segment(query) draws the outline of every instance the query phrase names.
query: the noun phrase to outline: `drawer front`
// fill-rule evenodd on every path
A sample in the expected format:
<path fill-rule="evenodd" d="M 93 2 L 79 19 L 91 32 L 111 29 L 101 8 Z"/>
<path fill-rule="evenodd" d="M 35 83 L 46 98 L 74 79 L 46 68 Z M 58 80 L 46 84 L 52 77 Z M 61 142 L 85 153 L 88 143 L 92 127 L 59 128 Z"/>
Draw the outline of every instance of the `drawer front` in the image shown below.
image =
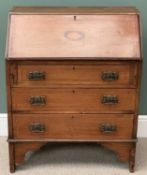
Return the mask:
<path fill-rule="evenodd" d="M 134 63 L 108 63 L 104 64 L 99 62 L 99 64 L 84 64 L 72 63 L 68 62 L 67 64 L 59 63 L 55 64 L 39 65 L 35 64 L 31 65 L 18 65 L 18 78 L 17 84 L 13 84 L 13 86 L 31 87 L 58 86 L 72 85 L 83 86 L 87 86 L 96 87 L 100 86 L 119 87 L 134 87 L 136 84 L 137 65 Z"/>
<path fill-rule="evenodd" d="M 65 112 L 63 113 L 72 112 L 93 112 L 91 113 L 97 112 L 97 113 L 101 112 L 105 113 L 114 112 L 121 112 L 130 113 L 134 112 L 135 108 L 135 103 L 136 97 L 135 99 L 136 90 L 134 89 L 48 89 L 42 88 L 38 89 L 34 88 L 13 88 L 12 91 L 12 105 L 13 111 L 17 111 L 40 112 L 61 112 L 59 113 Z"/>
<path fill-rule="evenodd" d="M 14 138 L 23 139 L 39 139 L 43 138 L 54 139 L 86 139 L 90 140 L 95 139 L 129 139 L 132 137 L 133 123 L 133 115 L 125 114 L 36 114 L 14 114 L 13 117 Z"/>

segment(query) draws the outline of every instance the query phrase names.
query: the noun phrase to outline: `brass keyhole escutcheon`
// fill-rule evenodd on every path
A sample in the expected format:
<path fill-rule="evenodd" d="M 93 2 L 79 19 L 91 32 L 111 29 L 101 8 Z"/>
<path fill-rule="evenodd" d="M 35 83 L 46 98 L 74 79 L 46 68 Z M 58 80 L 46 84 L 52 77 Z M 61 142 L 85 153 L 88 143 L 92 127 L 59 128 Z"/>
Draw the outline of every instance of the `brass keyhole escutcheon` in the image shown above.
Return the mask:
<path fill-rule="evenodd" d="M 72 68 L 74 71 L 76 69 L 74 65 Z"/>

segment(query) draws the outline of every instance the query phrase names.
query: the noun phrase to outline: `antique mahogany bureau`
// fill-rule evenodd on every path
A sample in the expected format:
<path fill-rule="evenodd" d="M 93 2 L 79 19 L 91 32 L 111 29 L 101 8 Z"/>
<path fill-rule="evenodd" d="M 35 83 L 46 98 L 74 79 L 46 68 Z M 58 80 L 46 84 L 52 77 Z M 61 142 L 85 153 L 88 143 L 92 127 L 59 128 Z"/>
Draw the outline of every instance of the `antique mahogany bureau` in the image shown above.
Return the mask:
<path fill-rule="evenodd" d="M 31 7 L 16 7 L 10 12 L 9 19 L 6 56 L 7 90 L 9 137 L 10 171 L 14 172 L 17 165 L 23 163 L 25 159 L 25 153 L 31 150 L 36 150 L 48 142 L 74 142 L 96 142 L 107 148 L 116 152 L 120 160 L 128 162 L 129 166 L 130 172 L 134 172 L 135 150 L 137 138 L 137 127 L 141 70 L 142 55 L 141 50 L 140 19 L 138 10 L 134 7 L 88 8 L 83 7 L 79 8 Z"/>

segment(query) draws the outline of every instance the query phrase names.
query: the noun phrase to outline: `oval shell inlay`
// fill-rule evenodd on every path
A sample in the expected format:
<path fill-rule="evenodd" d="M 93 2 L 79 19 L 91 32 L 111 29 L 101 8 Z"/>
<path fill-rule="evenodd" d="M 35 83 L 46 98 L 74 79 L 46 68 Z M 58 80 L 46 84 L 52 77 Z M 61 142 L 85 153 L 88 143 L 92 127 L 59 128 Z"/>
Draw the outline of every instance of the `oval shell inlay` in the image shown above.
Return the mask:
<path fill-rule="evenodd" d="M 79 31 L 66 31 L 64 34 L 65 38 L 69 39 L 70 40 L 74 40 L 72 41 L 76 40 L 74 41 L 79 40 L 80 40 L 84 38 L 85 37 L 83 32 Z"/>

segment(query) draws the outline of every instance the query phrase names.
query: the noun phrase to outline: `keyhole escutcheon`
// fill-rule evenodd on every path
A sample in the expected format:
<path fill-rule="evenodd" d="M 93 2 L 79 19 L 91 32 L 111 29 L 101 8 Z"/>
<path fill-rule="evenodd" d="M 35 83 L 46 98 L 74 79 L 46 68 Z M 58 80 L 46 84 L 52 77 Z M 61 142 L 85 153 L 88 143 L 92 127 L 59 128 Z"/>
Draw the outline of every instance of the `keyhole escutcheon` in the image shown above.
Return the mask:
<path fill-rule="evenodd" d="M 77 17 L 75 15 L 74 17 L 74 21 L 76 21 Z"/>

